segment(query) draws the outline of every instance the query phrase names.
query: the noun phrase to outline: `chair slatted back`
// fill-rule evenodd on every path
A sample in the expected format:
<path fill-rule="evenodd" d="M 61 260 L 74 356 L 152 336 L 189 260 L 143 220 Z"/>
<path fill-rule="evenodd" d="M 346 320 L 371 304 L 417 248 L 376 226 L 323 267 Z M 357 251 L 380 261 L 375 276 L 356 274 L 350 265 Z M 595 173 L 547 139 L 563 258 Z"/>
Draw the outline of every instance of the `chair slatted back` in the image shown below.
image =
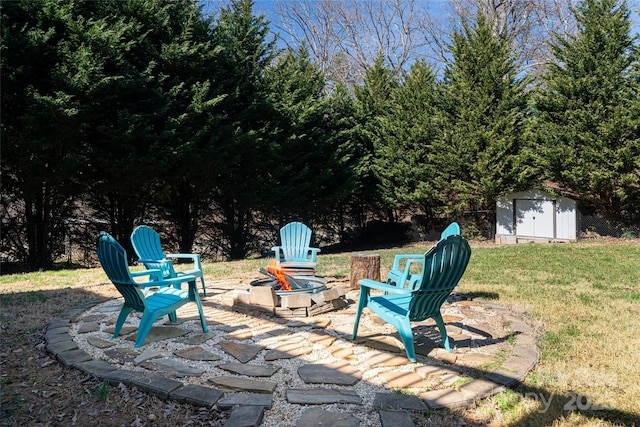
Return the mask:
<path fill-rule="evenodd" d="M 144 311 L 145 303 L 145 298 L 142 292 L 133 279 L 130 273 L 127 262 L 126 251 L 112 236 L 102 231 L 97 238 L 97 252 L 99 260 L 103 268 L 109 279 L 123 296 L 127 305 L 138 311 Z"/>
<path fill-rule="evenodd" d="M 165 259 L 166 256 L 162 249 L 160 237 L 158 233 L 153 229 L 142 224 L 135 229 L 131 236 L 131 241 L 138 256 L 142 259 L 153 259 L 158 260 Z"/>
<path fill-rule="evenodd" d="M 140 260 L 146 260 L 143 263 L 147 269 L 160 269 L 163 277 L 174 277 L 175 273 L 173 269 L 173 263 L 166 261 L 166 255 L 163 251 L 159 234 L 153 229 L 144 225 L 140 225 L 134 230 L 131 236 L 132 245 Z M 153 262 L 147 260 L 157 260 L 162 262 Z"/>
<path fill-rule="evenodd" d="M 409 306 L 409 317 L 411 321 L 422 321 L 439 312 L 441 306 L 458 283 L 465 271 L 471 255 L 471 250 L 465 238 L 459 235 L 452 235 L 440 241 L 425 254 L 425 261 L 422 278 L 417 289 L 412 294 L 411 302 Z"/>
<path fill-rule="evenodd" d="M 281 244 L 285 260 L 298 260 L 306 258 L 308 250 L 310 246 L 312 232 L 311 229 L 304 224 L 299 222 L 290 222 L 280 229 Z"/>

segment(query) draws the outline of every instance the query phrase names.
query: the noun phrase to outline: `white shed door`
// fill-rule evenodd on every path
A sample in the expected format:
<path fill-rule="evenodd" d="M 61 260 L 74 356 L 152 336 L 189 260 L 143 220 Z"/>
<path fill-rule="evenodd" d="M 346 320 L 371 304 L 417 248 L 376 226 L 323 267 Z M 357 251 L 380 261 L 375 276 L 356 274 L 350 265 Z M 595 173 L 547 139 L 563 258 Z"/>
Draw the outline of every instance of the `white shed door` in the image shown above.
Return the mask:
<path fill-rule="evenodd" d="M 554 238 L 554 201 L 550 200 L 538 200 L 516 199 L 515 204 L 516 235 L 520 236 Z"/>

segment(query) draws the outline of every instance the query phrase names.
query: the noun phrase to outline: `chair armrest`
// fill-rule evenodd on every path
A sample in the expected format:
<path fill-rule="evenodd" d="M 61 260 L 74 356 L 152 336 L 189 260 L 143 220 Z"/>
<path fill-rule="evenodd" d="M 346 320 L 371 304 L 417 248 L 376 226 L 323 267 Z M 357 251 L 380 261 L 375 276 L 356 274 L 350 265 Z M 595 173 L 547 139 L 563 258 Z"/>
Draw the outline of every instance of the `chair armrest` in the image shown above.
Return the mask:
<path fill-rule="evenodd" d="M 391 271 L 392 270 L 400 270 L 400 264 L 402 260 L 424 260 L 424 254 L 399 254 L 394 257 L 393 267 L 392 265 Z"/>
<path fill-rule="evenodd" d="M 198 269 L 201 269 L 200 255 L 198 254 L 166 254 L 167 259 L 168 258 L 187 259 L 191 259 L 195 265 Z"/>
<path fill-rule="evenodd" d="M 130 273 L 132 277 L 137 277 L 147 275 L 152 275 L 156 274 L 161 273 L 161 269 L 146 269 L 148 270 L 132 271 Z"/>
<path fill-rule="evenodd" d="M 157 286 L 157 281 L 162 280 L 162 271 L 159 269 L 146 269 L 148 270 L 134 271 L 129 271 L 132 278 L 144 276 L 151 276 L 152 284 L 151 282 L 145 283 L 138 283 L 138 286 L 144 287 L 147 286 Z"/>
<path fill-rule="evenodd" d="M 316 262 L 317 260 L 317 255 L 321 250 L 318 248 L 313 248 L 311 247 L 307 249 L 310 257 L 310 261 L 312 262 Z"/>
<path fill-rule="evenodd" d="M 386 292 L 398 294 L 409 294 L 413 291 L 409 289 L 399 288 L 395 286 L 380 282 L 370 279 L 360 279 L 358 284 L 362 287 L 373 289 L 381 290 Z"/>
<path fill-rule="evenodd" d="M 171 263 L 171 260 L 165 259 L 138 259 L 137 263 L 144 263 L 142 264 L 149 263 Z"/>
<path fill-rule="evenodd" d="M 407 286 L 406 281 L 419 274 L 412 274 L 411 269 L 413 264 L 421 264 L 424 269 L 424 255 L 416 254 L 404 254 L 402 255 L 396 255 L 392 269 L 388 273 L 386 281 L 387 284 L 394 282 L 399 286 L 403 288 Z M 403 269 L 399 268 L 402 261 L 406 261 Z"/>
<path fill-rule="evenodd" d="M 283 246 L 275 246 L 271 249 L 274 253 L 275 251 L 275 257 L 276 259 L 280 259 L 284 254 L 282 247 Z"/>
<path fill-rule="evenodd" d="M 181 284 L 185 282 L 189 283 L 189 286 L 195 286 L 196 276 L 190 275 L 181 275 L 176 277 L 162 279 L 158 281 L 151 284 L 151 286 L 172 286 L 179 289 L 181 288 Z"/>

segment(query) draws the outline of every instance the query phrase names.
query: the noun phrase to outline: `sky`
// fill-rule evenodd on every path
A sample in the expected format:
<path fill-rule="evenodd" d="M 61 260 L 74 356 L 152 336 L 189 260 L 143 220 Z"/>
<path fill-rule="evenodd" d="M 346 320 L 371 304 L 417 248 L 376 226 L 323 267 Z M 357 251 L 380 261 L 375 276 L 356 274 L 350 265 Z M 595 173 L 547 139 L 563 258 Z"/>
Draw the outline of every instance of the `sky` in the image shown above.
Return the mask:
<path fill-rule="evenodd" d="M 277 25 L 280 21 L 280 17 L 276 11 L 276 4 L 280 4 L 290 2 L 291 4 L 300 0 L 254 0 L 254 13 L 257 15 L 264 14 L 273 25 L 272 31 L 278 32 Z M 428 8 L 433 15 L 435 20 L 440 20 L 439 15 L 443 16 L 448 13 L 448 10 L 452 0 L 416 0 L 425 2 Z M 627 5 L 631 12 L 632 28 L 632 35 L 636 36 L 640 36 L 640 0 L 627 0 Z M 205 7 L 205 11 L 210 10 L 217 10 L 223 5 L 228 4 L 229 0 L 201 0 Z M 359 0 L 364 2 L 365 0 Z"/>

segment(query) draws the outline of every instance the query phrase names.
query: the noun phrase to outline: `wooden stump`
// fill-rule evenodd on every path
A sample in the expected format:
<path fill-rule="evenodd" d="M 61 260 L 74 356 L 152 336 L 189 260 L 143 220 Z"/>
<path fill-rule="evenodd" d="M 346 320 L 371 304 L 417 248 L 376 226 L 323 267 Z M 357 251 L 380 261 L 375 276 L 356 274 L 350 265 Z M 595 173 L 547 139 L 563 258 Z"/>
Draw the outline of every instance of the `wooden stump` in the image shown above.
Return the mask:
<path fill-rule="evenodd" d="M 380 281 L 380 256 L 376 254 L 372 255 L 357 254 L 351 256 L 350 285 L 351 289 L 359 289 L 360 287 L 358 282 L 360 279 L 367 278 Z"/>

